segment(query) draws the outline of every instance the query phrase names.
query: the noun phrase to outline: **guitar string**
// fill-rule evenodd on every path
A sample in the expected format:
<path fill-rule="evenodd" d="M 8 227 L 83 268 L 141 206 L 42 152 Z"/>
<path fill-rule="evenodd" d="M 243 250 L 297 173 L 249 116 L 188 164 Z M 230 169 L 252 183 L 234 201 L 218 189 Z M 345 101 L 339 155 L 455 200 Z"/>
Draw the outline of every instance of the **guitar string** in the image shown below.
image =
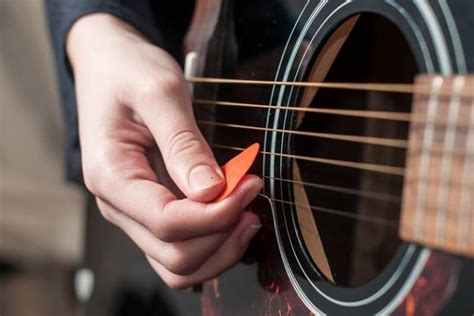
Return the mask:
<path fill-rule="evenodd" d="M 400 148 L 407 148 L 409 143 L 405 140 L 399 139 L 384 138 L 364 136 L 351 135 L 330 133 L 323 133 L 303 131 L 278 129 L 236 124 L 199 120 L 196 122 L 200 125 L 204 125 L 221 127 L 225 127 L 237 129 L 244 129 L 260 131 L 277 132 L 293 135 L 298 135 L 329 139 L 347 141 L 360 143 L 371 144 L 393 147 Z"/>
<path fill-rule="evenodd" d="M 269 132 L 274 132 L 286 134 L 304 136 L 342 141 L 375 145 L 405 149 L 409 148 L 409 144 L 407 140 L 394 138 L 385 138 L 370 136 L 351 135 L 347 134 L 325 133 L 294 130 L 289 130 L 273 128 L 268 128 L 256 126 L 227 123 L 202 120 L 197 120 L 198 125 L 203 125 L 236 129 L 251 130 Z M 440 154 L 444 154 L 444 146 L 440 144 L 433 144 L 430 149 L 430 153 Z M 459 148 L 453 148 L 451 151 L 453 155 L 465 155 L 465 151 Z M 414 151 L 420 148 L 411 147 L 410 150 Z"/>
<path fill-rule="evenodd" d="M 218 84 L 243 85 L 278 86 L 288 86 L 320 88 L 344 90 L 357 90 L 395 93 L 433 95 L 430 85 L 414 84 L 392 83 L 362 83 L 340 82 L 295 82 L 281 81 L 259 80 L 234 79 L 230 78 L 196 77 L 191 77 L 186 79 L 189 83 Z M 436 92 L 436 95 L 449 97 L 454 95 L 462 97 L 474 97 L 473 91 L 468 91 L 464 90 L 457 94 L 453 94 L 450 87 L 444 87 Z"/>
<path fill-rule="evenodd" d="M 340 210 L 324 207 L 312 205 L 305 205 L 298 203 L 288 201 L 269 197 L 273 201 L 287 204 L 295 206 L 313 210 L 317 212 L 327 213 L 328 214 L 343 217 L 349 218 L 354 220 L 368 222 L 379 225 L 383 225 L 387 226 L 391 228 L 398 228 L 399 221 L 393 221 L 380 217 L 366 216 L 346 211 Z"/>
<path fill-rule="evenodd" d="M 205 99 L 193 99 L 192 102 L 197 105 L 211 105 L 246 108 L 269 109 L 285 111 L 305 112 L 322 114 L 326 114 L 346 116 L 350 116 L 398 121 L 406 122 L 410 122 L 411 118 L 411 113 L 388 111 L 379 111 L 357 110 L 338 109 L 323 107 L 325 108 L 319 107 L 314 108 L 310 107 L 286 106 L 277 106 L 264 104 L 246 103 L 217 100 Z"/>
<path fill-rule="evenodd" d="M 266 81 L 217 78 L 205 78 L 195 77 L 188 79 L 188 81 L 198 83 L 238 84 L 255 85 L 270 85 L 289 86 L 312 87 L 355 90 L 376 91 L 384 92 L 429 94 L 433 93 L 428 89 L 420 85 L 399 84 L 347 83 L 297 82 Z M 322 163 L 333 164 L 333 165 L 373 171 L 403 176 L 403 168 L 347 161 L 295 155 L 271 153 L 264 151 L 260 151 L 260 153 L 305 160 Z M 365 116 L 361 111 L 322 109 L 318 113 L 329 110 L 328 114 L 332 114 L 358 116 L 368 117 L 369 114 L 374 118 L 389 119 L 403 121 L 411 121 L 411 117 L 403 116 L 407 113 L 391 113 L 371 111 L 366 111 Z M 366 221 L 389 226 L 396 228 L 398 225 L 398 221 L 390 221 L 383 219 L 363 216 L 339 210 L 310 205 L 311 209 L 317 211 L 350 218 L 357 220 Z M 243 148 L 213 144 L 212 147 L 237 150 L 243 150 Z M 288 201 L 272 198 L 273 201 L 304 207 L 309 206 L 302 205 Z M 450 90 L 442 89 L 435 94 L 442 96 L 451 96 Z M 472 97 L 473 93 L 463 92 L 456 95 L 460 96 Z M 240 106 L 250 106 L 248 103 Z M 334 112 L 339 110 L 339 113 Z"/>
<path fill-rule="evenodd" d="M 267 179 L 281 181 L 298 185 L 335 192 L 351 195 L 364 197 L 368 198 L 375 199 L 387 202 L 399 204 L 401 203 L 401 196 L 386 193 L 382 193 L 368 190 L 362 190 L 345 187 L 331 185 L 318 183 L 314 183 L 305 181 L 299 181 L 277 177 L 265 176 L 261 176 Z"/>
<path fill-rule="evenodd" d="M 286 111 L 313 113 L 334 115 L 339 116 L 345 116 L 376 119 L 413 123 L 425 123 L 426 121 L 423 115 L 418 115 L 404 112 L 388 111 L 351 110 L 344 109 L 324 108 L 314 108 L 308 107 L 306 108 L 294 106 L 278 106 L 262 104 L 235 102 L 217 100 L 199 99 L 193 99 L 192 102 L 196 105 L 212 105 L 228 107 L 250 108 L 261 109 L 268 109 Z M 443 126 L 446 125 L 445 121 L 438 120 L 430 123 Z M 456 125 L 460 128 L 466 128 L 470 125 L 460 122 Z"/>
<path fill-rule="evenodd" d="M 405 169 L 401 167 L 398 167 L 383 165 L 367 163 L 324 158 L 320 157 L 312 157 L 300 155 L 295 155 L 280 153 L 273 153 L 261 150 L 258 153 L 272 155 L 282 157 L 291 158 L 319 163 L 362 170 L 371 171 L 392 175 L 400 176 L 404 176 Z M 216 148 L 228 149 L 241 151 L 246 148 L 216 144 L 209 144 L 211 147 Z"/>
<path fill-rule="evenodd" d="M 380 224 L 389 226 L 395 228 L 397 228 L 399 224 L 399 221 L 392 220 L 388 220 L 382 217 L 366 216 L 342 210 L 313 205 L 306 205 L 280 199 L 268 197 L 270 199 L 274 201 L 313 210 L 317 212 L 321 212 L 336 216 L 339 216 L 361 221 L 370 222 L 376 224 Z M 427 209 L 433 210 L 433 208 L 431 207 Z"/>
<path fill-rule="evenodd" d="M 362 196 L 375 199 L 386 201 L 394 203 L 401 203 L 401 196 L 397 195 L 386 194 L 373 191 L 365 190 L 360 190 L 337 186 L 330 185 L 303 181 L 298 181 L 276 177 L 265 176 L 261 176 L 264 178 L 277 180 L 291 183 L 301 185 L 305 185 L 310 187 L 322 189 L 341 193 L 350 194 L 358 196 Z M 242 150 L 245 148 L 234 147 L 215 144 L 210 144 L 211 147 L 225 149 L 238 150 Z M 261 154 L 266 152 L 260 151 Z"/>
<path fill-rule="evenodd" d="M 340 167 L 345 167 L 362 170 L 377 172 L 384 174 L 395 176 L 404 176 L 405 168 L 399 167 L 366 163 L 361 163 L 357 162 L 323 158 L 298 155 L 294 155 L 281 153 L 274 153 L 261 150 L 260 149 L 259 154 L 266 154 L 280 157 L 293 158 L 299 160 L 303 160 L 317 163 L 326 164 L 332 165 Z M 209 146 L 213 148 L 223 149 L 227 149 L 235 151 L 242 151 L 246 149 L 242 147 L 224 145 L 212 143 L 209 143 Z M 453 180 L 449 183 L 452 185 L 460 185 L 461 182 L 455 181 Z M 474 185 L 474 178 L 473 181 L 466 182 L 469 185 Z M 437 181 L 440 179 L 433 178 L 432 181 Z M 424 179 L 424 181 L 429 181 L 429 179 Z"/>

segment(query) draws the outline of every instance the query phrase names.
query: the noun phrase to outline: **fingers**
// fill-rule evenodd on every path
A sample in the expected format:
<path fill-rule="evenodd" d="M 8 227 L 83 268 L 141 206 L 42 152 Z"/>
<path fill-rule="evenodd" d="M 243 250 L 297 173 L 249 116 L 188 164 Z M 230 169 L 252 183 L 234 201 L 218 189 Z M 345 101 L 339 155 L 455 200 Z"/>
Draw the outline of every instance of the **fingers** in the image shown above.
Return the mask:
<path fill-rule="evenodd" d="M 250 241 L 257 233 L 261 226 L 260 221 L 256 215 L 246 211 L 242 216 L 238 226 L 232 232 L 229 236 L 213 255 L 210 256 L 197 270 L 190 274 L 184 275 L 177 274 L 170 271 L 152 257 L 147 255 L 147 258 L 153 268 L 160 276 L 167 285 L 172 288 L 186 288 L 193 285 L 213 278 L 235 265 L 244 253 L 247 248 Z"/>
<path fill-rule="evenodd" d="M 220 193 L 225 184 L 223 174 L 210 149 L 196 125 L 191 106 L 191 99 L 186 84 L 182 75 L 171 71 L 159 78 L 155 78 L 144 84 L 143 91 L 135 102 L 140 104 L 136 106 L 139 115 L 153 135 L 163 156 L 168 172 L 173 180 L 184 194 L 191 199 L 202 202 L 210 201 Z"/>
<path fill-rule="evenodd" d="M 139 248 L 169 271 L 175 274 L 183 275 L 191 273 L 195 271 L 223 242 L 229 234 L 229 232 L 224 232 L 203 237 L 172 243 L 167 243 L 160 240 L 144 227 L 135 221 L 120 212 L 103 200 L 97 199 L 98 206 L 104 216 L 111 222 L 122 229 L 135 243 Z"/>
<path fill-rule="evenodd" d="M 255 233 L 259 220 L 255 215 L 243 212 L 245 208 L 261 189 L 261 180 L 255 176 L 247 176 L 229 197 L 219 203 L 210 203 L 221 191 L 225 185 L 222 173 L 194 120 L 190 98 L 180 68 L 166 52 L 134 37 L 120 36 L 120 32 L 112 32 L 113 41 L 96 41 L 86 55 L 81 55 L 74 59 L 82 159 L 85 185 L 100 201 L 100 208 L 105 218 L 121 227 L 147 254 L 148 258 L 158 265 L 168 283 L 175 287 L 181 287 L 215 275 L 234 264 L 245 250 L 247 242 Z M 161 185 L 159 177 L 152 169 L 146 155 L 149 147 L 158 144 L 168 171 L 173 180 L 188 199 L 178 200 L 167 187 Z M 178 279 L 179 275 L 190 275 L 189 279 Z"/>
<path fill-rule="evenodd" d="M 112 205 L 117 209 L 146 227 L 159 239 L 166 242 L 184 240 L 225 231 L 234 225 L 247 205 L 259 192 L 262 184 L 260 179 L 255 176 L 246 176 L 230 197 L 218 203 L 203 203 L 194 201 L 190 199 L 179 200 L 165 187 L 158 183 L 158 179 L 148 163 L 143 146 L 134 141 L 126 140 L 122 136 L 118 139 L 111 137 L 108 141 L 101 144 L 92 146 L 89 141 L 84 141 L 85 148 L 83 158 L 84 176 L 87 187 L 93 194 Z M 90 140 L 95 141 L 91 136 Z"/>
<path fill-rule="evenodd" d="M 158 238 L 163 241 L 170 242 L 180 241 L 225 231 L 234 226 L 244 210 L 260 191 L 262 186 L 261 179 L 253 175 L 247 175 L 231 195 L 226 199 L 217 203 L 204 203 L 193 201 L 189 199 L 178 200 L 164 187 L 152 181 L 138 180 L 111 183 L 110 191 L 108 202 L 128 216 L 145 226 Z"/>

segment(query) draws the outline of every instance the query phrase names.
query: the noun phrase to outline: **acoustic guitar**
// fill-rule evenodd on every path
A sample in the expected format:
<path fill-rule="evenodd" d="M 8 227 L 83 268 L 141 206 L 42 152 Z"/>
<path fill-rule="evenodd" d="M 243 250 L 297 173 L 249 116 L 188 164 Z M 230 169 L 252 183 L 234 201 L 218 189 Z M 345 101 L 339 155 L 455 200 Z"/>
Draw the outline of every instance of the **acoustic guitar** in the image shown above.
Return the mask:
<path fill-rule="evenodd" d="M 202 0 L 196 2 L 194 15 L 185 40 L 186 74 L 191 88 L 196 119 L 219 161 L 223 163 L 251 144 L 257 142 L 262 146 L 251 172 L 264 178 L 264 189 L 252 208 L 261 218 L 264 226 L 240 264 L 221 276 L 201 286 L 203 315 L 434 315 L 474 315 L 474 91 L 474 7 L 474 2 L 466 0 L 272 0 Z"/>

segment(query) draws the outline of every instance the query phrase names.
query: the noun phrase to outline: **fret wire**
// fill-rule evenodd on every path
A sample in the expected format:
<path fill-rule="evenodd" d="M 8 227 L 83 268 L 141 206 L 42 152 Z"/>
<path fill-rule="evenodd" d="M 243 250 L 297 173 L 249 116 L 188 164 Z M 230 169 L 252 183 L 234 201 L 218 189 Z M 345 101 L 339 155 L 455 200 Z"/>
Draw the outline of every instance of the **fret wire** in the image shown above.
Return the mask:
<path fill-rule="evenodd" d="M 441 191 L 438 198 L 439 203 L 438 207 L 436 223 L 436 241 L 439 243 L 444 243 L 446 238 L 445 227 L 444 225 L 447 217 L 446 210 L 448 206 L 449 185 L 449 181 L 452 171 L 452 153 L 455 147 L 456 133 L 456 123 L 458 120 L 460 109 L 461 98 L 457 95 L 464 88 L 465 82 L 464 77 L 456 77 L 453 82 L 453 91 L 454 97 L 450 100 L 447 121 L 447 125 L 444 137 L 444 153 L 442 157 L 441 169 L 440 172 L 441 176 L 440 183 Z"/>
<path fill-rule="evenodd" d="M 419 171 L 419 176 L 421 179 L 426 178 L 429 173 L 430 165 L 430 160 L 429 149 L 433 142 L 434 127 L 432 122 L 436 119 L 436 115 L 438 106 L 438 94 L 436 94 L 441 88 L 443 84 L 443 79 L 439 77 L 436 77 L 431 84 L 432 93 L 427 106 L 427 123 L 423 133 L 422 148 Z M 416 208 L 415 217 L 413 223 L 413 230 L 417 239 L 419 239 L 425 234 L 425 227 L 424 223 L 426 206 L 426 198 L 428 187 L 426 181 L 419 181 L 417 187 Z"/>
<path fill-rule="evenodd" d="M 319 163 L 333 165 L 337 166 L 370 171 L 382 173 L 399 176 L 404 176 L 404 168 L 398 167 L 365 163 L 332 159 L 323 158 L 317 157 L 311 157 L 298 155 L 294 155 L 279 153 L 273 153 L 265 151 L 259 151 L 259 153 L 283 157 L 291 158 Z M 218 148 L 236 150 L 241 151 L 245 149 L 245 148 L 215 144 L 210 144 L 211 147 Z"/>

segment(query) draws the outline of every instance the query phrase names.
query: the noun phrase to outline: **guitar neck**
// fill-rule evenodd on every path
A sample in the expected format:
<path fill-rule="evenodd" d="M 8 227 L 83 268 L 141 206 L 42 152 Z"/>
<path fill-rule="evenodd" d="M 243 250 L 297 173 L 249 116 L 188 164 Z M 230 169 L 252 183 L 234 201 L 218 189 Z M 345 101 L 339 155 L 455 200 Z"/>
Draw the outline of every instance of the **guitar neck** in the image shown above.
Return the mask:
<path fill-rule="evenodd" d="M 415 94 L 412 115 L 413 119 L 410 130 L 401 219 L 400 224 L 400 234 L 403 239 L 461 255 L 474 256 L 474 95 L 474 76 L 459 76 L 447 77 L 422 75 L 417 78 L 415 86 L 426 87 L 425 91 Z"/>

